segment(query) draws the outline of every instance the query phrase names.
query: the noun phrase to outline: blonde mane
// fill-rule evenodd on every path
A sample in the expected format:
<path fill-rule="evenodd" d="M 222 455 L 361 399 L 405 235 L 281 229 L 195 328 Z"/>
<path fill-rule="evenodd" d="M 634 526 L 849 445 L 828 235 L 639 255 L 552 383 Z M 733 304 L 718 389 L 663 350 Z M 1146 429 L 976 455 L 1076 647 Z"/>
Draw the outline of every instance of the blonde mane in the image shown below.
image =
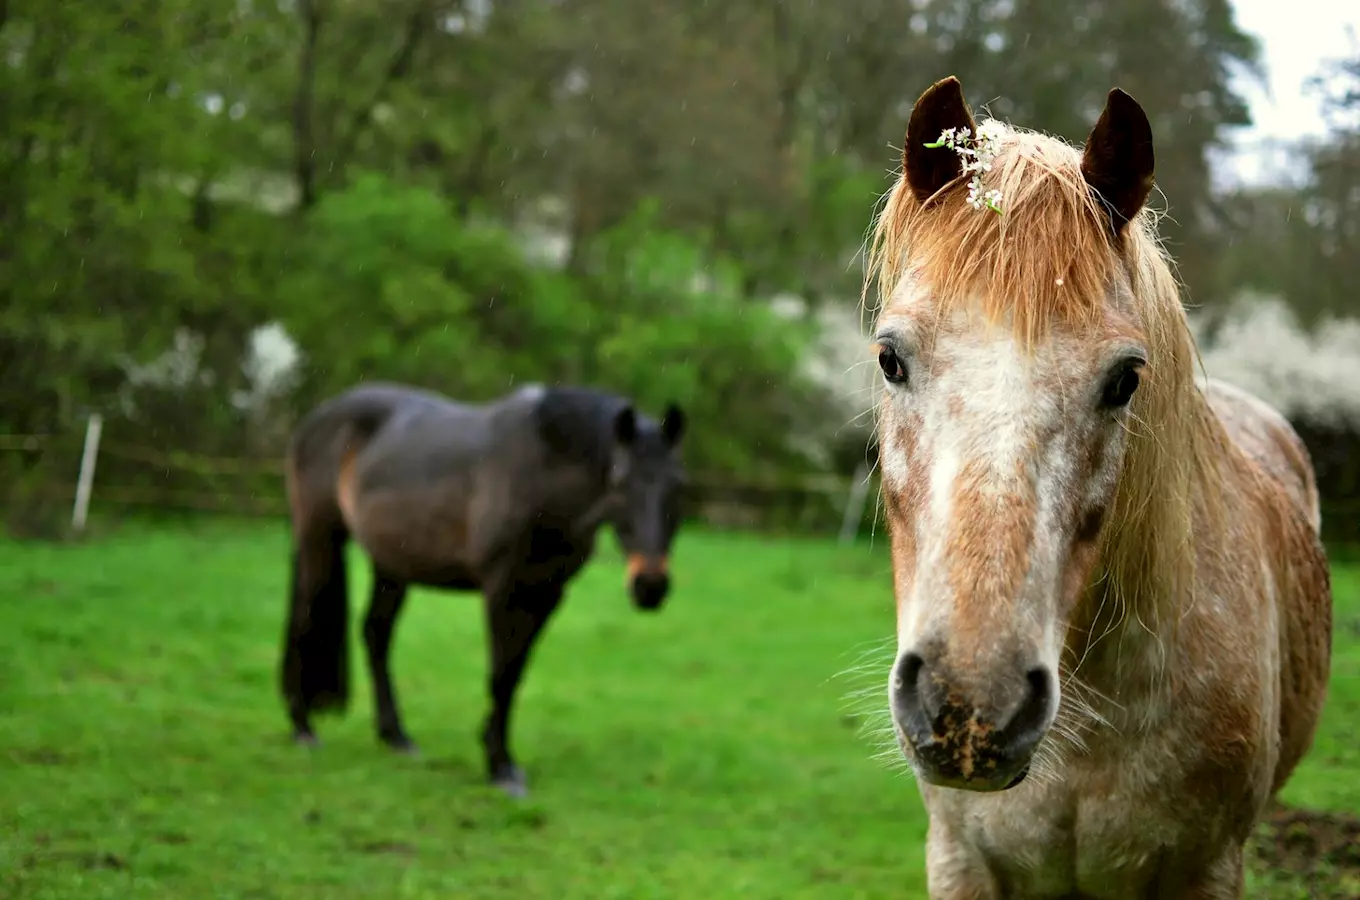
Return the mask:
<path fill-rule="evenodd" d="M 896 182 L 874 223 L 863 295 L 865 308 L 881 312 L 902 278 L 909 272 L 928 286 L 941 314 L 956 308 L 982 312 L 990 325 L 1006 324 L 1030 348 L 1057 324 L 1081 332 L 1098 324 L 1111 297 L 1111 282 L 1122 269 L 1131 288 L 1133 309 L 1146 340 L 1148 360 L 1143 382 L 1131 406 L 1129 445 L 1116 496 L 1102 536 L 1101 563 L 1085 622 L 1079 614 L 1073 631 L 1096 631 L 1098 607 L 1132 615 L 1160 639 L 1194 596 L 1194 525 L 1197 509 L 1217 508 L 1222 476 L 1219 467 L 1228 441 L 1194 379 L 1198 354 L 1180 298 L 1179 286 L 1157 236 L 1155 213 L 1145 207 L 1128 225 L 1118 246 L 1109 238 L 1109 217 L 1082 176 L 1080 151 L 1057 138 L 993 122 L 997 151 L 985 184 L 1001 191 L 1003 214 L 975 209 L 964 201 L 965 180 L 957 179 L 924 204 L 917 200 L 903 174 Z M 881 302 L 871 306 L 867 299 L 875 286 Z"/>

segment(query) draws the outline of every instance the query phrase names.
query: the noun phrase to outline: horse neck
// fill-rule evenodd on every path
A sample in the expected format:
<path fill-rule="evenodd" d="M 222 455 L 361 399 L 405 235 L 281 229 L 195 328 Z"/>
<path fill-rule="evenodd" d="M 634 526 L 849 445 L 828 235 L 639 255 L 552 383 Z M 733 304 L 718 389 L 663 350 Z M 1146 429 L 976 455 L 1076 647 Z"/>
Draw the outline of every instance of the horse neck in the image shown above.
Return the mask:
<path fill-rule="evenodd" d="M 1082 709 L 1088 716 L 1110 723 L 1121 734 L 1144 726 L 1163 717 L 1171 700 L 1171 635 L 1155 620 L 1149 621 L 1128 597 L 1121 596 L 1117 586 L 1107 582 L 1092 585 L 1084 596 L 1077 621 L 1073 623 L 1063 661 L 1064 705 Z"/>
<path fill-rule="evenodd" d="M 1064 655 L 1065 674 L 1078 678 L 1077 693 L 1084 687 L 1090 696 L 1079 699 L 1099 708 L 1102 716 L 1142 728 L 1168 713 L 1178 681 L 1183 678 L 1181 643 L 1195 623 L 1189 613 L 1201 589 L 1197 560 L 1223 554 L 1225 539 L 1218 529 L 1202 527 L 1224 514 L 1220 507 L 1220 473 L 1211 458 L 1224 435 L 1200 389 L 1191 382 L 1176 405 L 1175 415 L 1185 417 L 1191 427 L 1173 430 L 1169 439 L 1153 421 L 1146 424 L 1155 433 L 1143 449 L 1168 460 L 1187 461 L 1185 466 L 1169 464 L 1143 467 L 1158 473 L 1157 478 L 1124 495 L 1123 502 L 1139 514 L 1120 524 L 1113 539 L 1102 549 L 1101 559 L 1079 602 Z"/>
<path fill-rule="evenodd" d="M 587 527 L 587 519 L 597 527 L 602 518 L 601 511 L 609 495 L 607 471 L 597 459 L 561 453 L 550 453 L 543 461 L 543 467 L 539 476 L 542 480 L 541 505 L 554 518 L 570 520 L 575 527 Z"/>

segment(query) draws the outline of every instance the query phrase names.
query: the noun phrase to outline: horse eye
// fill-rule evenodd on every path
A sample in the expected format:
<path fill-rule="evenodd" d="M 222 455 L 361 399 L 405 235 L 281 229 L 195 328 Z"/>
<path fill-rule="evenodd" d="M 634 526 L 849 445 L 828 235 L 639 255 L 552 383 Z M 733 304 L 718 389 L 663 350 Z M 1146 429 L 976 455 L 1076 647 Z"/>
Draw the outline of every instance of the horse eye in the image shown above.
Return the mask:
<path fill-rule="evenodd" d="M 883 348 L 878 355 L 878 363 L 883 372 L 885 379 L 891 384 L 901 384 L 907 382 L 907 373 L 906 368 L 896 352 L 889 348 Z"/>
<path fill-rule="evenodd" d="M 1140 383 L 1140 376 L 1138 370 L 1142 364 L 1142 360 L 1130 360 L 1122 365 L 1108 380 L 1102 392 L 1101 401 L 1102 406 L 1113 409 L 1121 408 L 1127 405 L 1131 400 Z"/>

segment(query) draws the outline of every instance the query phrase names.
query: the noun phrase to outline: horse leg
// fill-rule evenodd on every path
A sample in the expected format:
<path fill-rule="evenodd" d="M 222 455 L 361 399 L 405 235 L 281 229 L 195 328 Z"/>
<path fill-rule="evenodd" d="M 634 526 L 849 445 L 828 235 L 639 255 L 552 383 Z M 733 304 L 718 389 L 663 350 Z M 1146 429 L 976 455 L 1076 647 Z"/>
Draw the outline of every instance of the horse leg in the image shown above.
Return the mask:
<path fill-rule="evenodd" d="M 1186 900 L 1241 900 L 1245 893 L 1244 844 L 1233 843 L 1200 873 L 1191 879 L 1188 885 L 1182 880 L 1180 892 L 1165 890 L 1159 885 L 1156 897 L 1176 896 Z"/>
<path fill-rule="evenodd" d="M 407 587 L 405 583 L 390 578 L 375 570 L 371 597 L 363 628 L 363 633 L 373 685 L 375 705 L 375 721 L 379 739 L 394 750 L 410 753 L 416 752 L 417 747 L 403 729 L 390 674 L 390 649 L 396 622 L 406 599 Z"/>
<path fill-rule="evenodd" d="M 511 709 L 518 685 L 535 641 L 561 599 L 563 592 L 563 585 L 527 586 L 517 585 L 503 592 L 487 593 L 488 636 L 490 644 L 489 688 L 491 708 L 485 722 L 482 736 L 489 779 L 511 796 L 522 796 L 528 792 L 524 773 L 514 761 L 507 743 Z"/>
<path fill-rule="evenodd" d="M 1000 888 L 985 861 L 973 848 L 958 840 L 944 819 L 933 815 L 929 821 L 926 848 L 927 891 L 931 900 L 998 900 L 1002 895 Z"/>

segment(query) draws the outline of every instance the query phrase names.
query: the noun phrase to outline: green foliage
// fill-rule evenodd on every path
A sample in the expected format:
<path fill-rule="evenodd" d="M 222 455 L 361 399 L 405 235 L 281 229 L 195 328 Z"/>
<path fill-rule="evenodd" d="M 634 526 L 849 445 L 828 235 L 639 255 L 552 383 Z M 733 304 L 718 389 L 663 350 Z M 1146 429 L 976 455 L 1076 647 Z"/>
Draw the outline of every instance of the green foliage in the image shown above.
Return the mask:
<path fill-rule="evenodd" d="M 618 386 L 655 410 L 674 400 L 685 406 L 695 424 L 691 454 L 696 465 L 719 471 L 748 472 L 804 463 L 801 449 L 789 443 L 793 423 L 800 417 L 815 419 L 826 400 L 821 391 L 798 368 L 813 336 L 804 324 L 778 317 L 767 304 L 750 302 L 742 293 L 745 272 L 709 247 L 662 228 L 657 204 L 651 201 L 596 238 L 590 247 L 587 278 L 607 315 L 591 338 L 597 350 L 592 380 Z"/>
<path fill-rule="evenodd" d="M 195 225 L 185 184 L 219 152 L 210 139 L 207 117 L 183 77 L 193 53 L 192 42 L 175 10 L 141 0 L 116 8 L 82 9 L 60 4 L 7 4 L 0 40 L 8 64 L 0 69 L 0 91 L 5 97 L 0 164 L 4 177 L 0 208 L 0 430 L 45 430 L 59 427 L 80 406 L 112 409 L 126 359 L 146 361 L 166 348 L 178 326 L 211 332 L 229 361 L 239 356 L 241 337 L 257 318 L 259 309 L 248 274 L 253 243 L 209 242 Z"/>
<path fill-rule="evenodd" d="M 318 390 L 331 391 L 360 380 L 430 381 L 433 374 L 451 383 L 436 386 L 453 391 L 484 393 L 487 387 L 475 381 L 493 374 L 478 355 L 479 338 L 469 314 L 473 302 L 464 285 L 444 277 L 445 262 L 457 252 L 460 227 L 440 198 L 423 189 L 393 184 L 378 175 L 366 175 L 347 190 L 326 195 L 314 209 L 287 273 L 280 278 L 278 317 L 309 353 L 311 382 Z"/>
<path fill-rule="evenodd" d="M 664 0 L 646 8 L 621 0 L 498 0 L 488 10 L 400 0 L 381 6 L 321 2 L 212 4 L 201 0 L 136 0 L 99 9 L 11 0 L 0 13 L 0 262 L 0 432 L 62 431 L 91 406 L 120 417 L 134 399 L 138 426 L 159 443 L 205 452 L 277 451 L 229 399 L 245 383 L 240 361 L 250 330 L 275 318 L 287 324 L 308 363 L 302 390 L 277 402 L 262 433 L 277 434 L 309 403 L 362 379 L 408 380 L 472 399 L 494 396 L 523 381 L 590 382 L 638 396 L 650 409 L 675 399 L 695 414 L 694 462 L 731 472 L 824 467 L 825 445 L 849 416 L 805 377 L 808 326 L 773 316 L 760 302 L 779 293 L 802 294 L 814 304 L 852 303 L 860 284 L 859 252 L 875 201 L 887 187 L 909 104 L 924 86 L 952 71 L 997 115 L 1080 140 L 1111 83 L 1129 88 L 1150 112 L 1158 138 L 1158 179 L 1171 201 L 1171 244 L 1199 302 L 1243 281 L 1270 282 L 1264 259 L 1305 287 L 1283 293 L 1305 309 L 1336 309 L 1348 302 L 1354 254 L 1351 144 L 1315 154 L 1308 227 L 1294 226 L 1273 258 L 1268 252 L 1278 207 L 1267 203 L 1253 220 L 1211 215 L 1209 151 L 1247 112 L 1227 73 L 1256 59 L 1255 43 L 1234 24 L 1227 0 L 1124 2 L 967 0 L 731 5 Z M 202 338 L 201 376 L 190 386 L 127 385 L 126 370 L 162 354 L 182 328 Z M 548 229 L 571 241 L 564 272 L 529 262 L 522 234 Z M 1232 230 L 1251 231 L 1236 262 L 1223 256 Z"/>
<path fill-rule="evenodd" d="M 499 227 L 466 225 L 435 193 L 367 172 L 346 189 L 325 195 L 309 215 L 305 234 L 279 287 L 276 313 L 311 355 L 307 395 L 314 400 L 365 379 L 399 380 L 428 386 L 465 399 L 489 399 L 526 380 L 553 383 L 587 382 L 632 396 L 654 416 L 671 400 L 683 404 L 695 425 L 688 451 L 697 466 L 732 472 L 798 460 L 798 451 L 781 438 L 794 411 L 816 400 L 817 388 L 800 379 L 796 366 L 807 344 L 805 329 L 740 296 L 740 270 L 689 238 L 659 227 L 655 205 L 647 205 L 591 242 L 589 272 L 574 275 L 531 264 L 512 235 Z M 749 411 L 739 421 L 718 426 L 737 408 Z"/>
<path fill-rule="evenodd" d="M 1289 149 L 1289 183 L 1234 190 L 1224 203 L 1234 240 L 1220 260 L 1221 282 L 1286 297 L 1293 312 L 1307 325 L 1317 325 L 1331 318 L 1360 317 L 1360 237 L 1360 47 L 1348 58 L 1324 63 L 1317 84 L 1332 130 L 1325 140 L 1314 139 Z"/>

